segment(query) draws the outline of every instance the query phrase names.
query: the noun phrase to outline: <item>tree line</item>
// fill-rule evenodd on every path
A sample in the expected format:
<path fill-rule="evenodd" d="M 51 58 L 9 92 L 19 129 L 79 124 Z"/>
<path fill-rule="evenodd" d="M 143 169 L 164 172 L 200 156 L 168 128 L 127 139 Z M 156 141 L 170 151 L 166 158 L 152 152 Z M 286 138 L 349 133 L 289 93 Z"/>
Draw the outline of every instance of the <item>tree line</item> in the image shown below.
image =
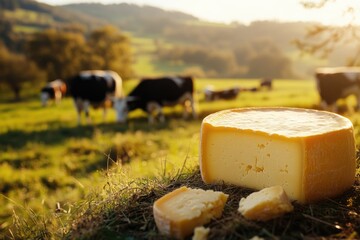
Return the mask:
<path fill-rule="evenodd" d="M 111 26 L 107 26 L 94 30 L 86 34 L 78 29 L 75 32 L 70 29 L 50 29 L 35 33 L 27 37 L 24 41 L 22 49 L 18 52 L 10 51 L 4 44 L 0 44 L 0 84 L 8 87 L 14 94 L 14 98 L 19 100 L 21 91 L 26 83 L 43 84 L 47 81 L 58 79 L 66 79 L 82 70 L 91 69 L 110 69 L 117 72 L 125 79 L 133 76 L 132 63 L 132 56 L 129 37 L 117 29 Z"/>
<path fill-rule="evenodd" d="M 230 49 L 219 48 L 197 45 L 187 45 L 167 47 L 162 44 L 157 43 L 157 56 L 160 61 L 173 62 L 173 63 L 180 62 L 190 67 L 185 70 L 186 73 L 194 75 L 212 77 L 238 77 L 261 78 L 265 77 L 276 78 L 283 78 L 296 77 L 292 70 L 292 61 L 270 40 L 263 40 L 257 40 L 249 43 L 241 44 Z"/>

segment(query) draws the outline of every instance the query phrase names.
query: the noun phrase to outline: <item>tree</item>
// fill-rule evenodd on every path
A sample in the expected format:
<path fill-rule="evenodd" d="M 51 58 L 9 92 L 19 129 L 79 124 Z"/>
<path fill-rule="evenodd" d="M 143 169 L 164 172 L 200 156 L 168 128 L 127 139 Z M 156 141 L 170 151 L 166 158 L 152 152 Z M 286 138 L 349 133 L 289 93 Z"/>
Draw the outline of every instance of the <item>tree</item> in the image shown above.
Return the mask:
<path fill-rule="evenodd" d="M 14 98 L 16 101 L 20 100 L 20 95 L 21 91 L 26 83 L 41 83 L 44 78 L 43 73 L 39 71 L 39 70 L 34 62 L 28 59 L 23 55 L 11 53 L 3 46 L 5 45 L 0 44 L 0 83 L 8 86 L 10 90 L 14 93 Z"/>
<path fill-rule="evenodd" d="M 30 58 L 37 63 L 38 66 L 46 71 L 48 75 L 48 80 L 53 80 L 58 78 L 65 79 L 73 75 L 82 70 L 96 69 L 103 70 L 112 70 L 118 72 L 122 77 L 127 78 L 132 76 L 132 58 L 129 39 L 115 28 L 111 27 L 105 27 L 91 32 L 89 38 L 85 39 L 80 29 L 76 29 L 74 25 L 71 29 L 57 30 L 52 29 L 34 34 L 27 44 L 27 51 Z"/>
<path fill-rule="evenodd" d="M 85 40 L 82 34 L 69 32 L 59 31 L 53 29 L 34 34 L 27 44 L 27 51 L 29 58 L 36 62 L 39 67 L 47 72 L 48 80 L 53 80 L 58 78 L 65 79 L 83 69 L 84 62 L 86 58 L 87 48 Z"/>
<path fill-rule="evenodd" d="M 273 78 L 287 78 L 295 76 L 292 71 L 291 65 L 291 61 L 283 55 L 278 54 L 263 53 L 256 56 L 250 60 L 248 76 L 251 77 L 255 77 L 262 78 L 266 77 Z"/>
<path fill-rule="evenodd" d="M 357 15 L 358 8 L 357 10 L 354 5 L 348 5 L 343 11 L 343 15 L 347 22 L 341 26 L 327 26 L 320 24 L 316 24 L 311 28 L 307 32 L 303 39 L 298 39 L 294 41 L 296 47 L 304 53 L 315 55 L 319 55 L 321 57 L 328 57 L 337 48 L 351 44 L 354 46 L 354 54 L 350 56 L 345 64 L 351 66 L 360 65 L 360 28 L 356 25 Z M 305 8 L 312 9 L 316 8 L 319 9 L 325 8 L 328 4 L 333 4 L 340 1 L 338 0 L 307 0 L 301 2 Z"/>
<path fill-rule="evenodd" d="M 15 10 L 19 5 L 19 2 L 16 0 L 1 0 L 0 3 L 0 8 L 11 10 Z"/>
<path fill-rule="evenodd" d="M 108 26 L 95 30 L 91 33 L 89 38 L 88 45 L 91 50 L 90 53 L 93 61 L 98 65 L 93 68 L 108 70 L 112 70 L 119 73 L 124 79 L 129 78 L 133 76 L 132 63 L 132 55 L 130 45 L 130 41 L 128 37 L 120 32 L 119 30 L 111 26 Z"/>

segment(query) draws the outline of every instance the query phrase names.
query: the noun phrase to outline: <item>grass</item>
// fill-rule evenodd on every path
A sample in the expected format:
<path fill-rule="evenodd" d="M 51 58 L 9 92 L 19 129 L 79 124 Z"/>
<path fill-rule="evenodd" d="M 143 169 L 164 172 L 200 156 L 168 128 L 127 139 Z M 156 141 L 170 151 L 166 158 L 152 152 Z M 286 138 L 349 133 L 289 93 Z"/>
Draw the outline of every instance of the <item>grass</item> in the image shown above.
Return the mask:
<path fill-rule="evenodd" d="M 247 194 L 250 190 L 235 188 L 231 186 L 204 186 L 201 181 L 198 169 L 198 151 L 199 131 L 202 118 L 212 112 L 228 108 L 250 106 L 291 106 L 317 108 L 318 98 L 313 81 L 275 80 L 273 91 L 262 90 L 258 92 L 241 92 L 235 100 L 227 101 L 205 102 L 202 90 L 209 84 L 219 89 L 237 86 L 246 88 L 257 87 L 260 82 L 255 79 L 197 79 L 196 83 L 197 95 L 197 104 L 200 115 L 198 120 L 185 121 L 181 119 L 181 108 L 166 108 L 167 123 L 148 126 L 145 114 L 140 111 L 131 112 L 128 125 L 120 125 L 113 122 L 115 113 L 110 111 L 106 122 L 102 122 L 102 111 L 90 111 L 94 124 L 77 126 L 76 115 L 71 99 L 65 99 L 60 105 L 41 108 L 39 99 L 26 97 L 27 101 L 15 103 L 1 100 L 0 111 L 2 118 L 0 122 L 0 220 L 0 238 L 30 239 L 37 238 L 72 238 L 102 235 L 113 239 L 121 233 L 129 239 L 145 238 L 156 239 L 160 237 L 156 231 L 150 209 L 154 199 L 182 184 L 198 187 L 222 189 L 232 195 L 224 216 L 219 222 L 212 223 L 211 239 L 217 239 L 227 228 L 230 239 L 237 237 L 247 237 L 256 232 L 263 236 L 282 236 L 280 232 L 285 231 L 283 235 L 307 233 L 303 236 L 323 236 L 331 234 L 345 234 L 350 238 L 354 231 L 359 231 L 358 218 L 358 183 L 340 200 L 331 200 L 319 205 L 295 206 L 299 214 L 287 216 L 283 219 L 275 220 L 268 225 L 246 222 L 234 213 L 235 204 L 243 194 Z M 360 113 L 346 115 L 353 121 L 358 145 L 360 142 Z M 124 82 L 125 89 L 127 93 L 136 85 L 137 81 Z M 332 227 L 324 222 L 334 225 L 337 220 L 343 230 L 331 232 Z M 309 230 L 293 230 L 300 220 Z M 286 230 L 278 224 L 289 221 Z M 347 220 L 352 224 L 346 225 Z M 326 216 L 328 210 L 331 214 Z M 353 205 L 348 205 L 353 200 Z"/>
<path fill-rule="evenodd" d="M 54 22 L 54 21 L 51 15 L 44 13 L 38 13 L 33 11 L 20 9 L 16 9 L 15 11 L 4 10 L 3 13 L 6 18 L 11 19 L 17 20 L 28 23 L 45 24 L 50 24 Z"/>
<path fill-rule="evenodd" d="M 36 27 L 29 26 L 23 25 L 15 25 L 14 30 L 14 32 L 19 33 L 24 33 L 29 34 L 37 32 L 41 30 L 40 28 Z"/>
<path fill-rule="evenodd" d="M 211 230 L 209 239 L 249 239 L 256 236 L 268 239 L 281 239 L 328 238 L 337 239 L 341 238 L 354 239 L 359 238 L 360 223 L 359 212 L 360 200 L 359 196 L 360 188 L 358 180 L 352 188 L 338 199 L 328 199 L 316 204 L 301 205 L 293 202 L 294 211 L 282 217 L 266 222 L 257 222 L 244 219 L 237 211 L 240 199 L 250 194 L 251 190 L 225 184 L 211 185 L 202 183 L 199 168 L 191 172 L 182 172 L 170 178 L 155 179 L 149 180 L 143 179 L 137 182 L 137 186 L 129 187 L 114 187 L 115 192 L 109 192 L 109 197 L 88 204 L 91 210 L 75 220 L 74 224 L 66 236 L 71 239 L 83 238 L 88 239 L 169 239 L 157 232 L 152 212 L 152 205 L 156 199 L 181 186 L 186 186 L 194 188 L 211 189 L 229 194 L 229 198 L 221 218 L 214 220 L 207 225 Z"/>

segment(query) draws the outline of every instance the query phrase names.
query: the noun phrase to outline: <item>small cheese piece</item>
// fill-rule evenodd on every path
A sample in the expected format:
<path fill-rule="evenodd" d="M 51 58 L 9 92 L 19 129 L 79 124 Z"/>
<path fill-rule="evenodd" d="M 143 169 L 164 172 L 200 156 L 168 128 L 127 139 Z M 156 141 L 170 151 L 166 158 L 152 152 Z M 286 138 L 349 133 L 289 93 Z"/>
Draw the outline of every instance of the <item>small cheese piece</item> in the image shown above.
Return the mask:
<path fill-rule="evenodd" d="M 265 188 L 260 191 L 252 193 L 248 197 L 240 199 L 238 211 L 246 218 L 250 220 L 265 221 L 278 217 L 286 213 L 293 211 L 293 207 L 286 194 L 284 190 L 281 186 L 272 186 L 274 187 Z"/>
<path fill-rule="evenodd" d="M 181 187 L 167 194 L 154 202 L 153 211 L 155 220 L 158 230 L 163 234 L 180 239 L 182 239 L 192 234 L 195 227 L 201 226 L 210 222 L 212 218 L 219 218 L 222 214 L 228 195 L 223 193 L 210 190 L 194 189 L 185 187 Z"/>
<path fill-rule="evenodd" d="M 353 128 L 351 121 L 345 117 L 329 112 L 306 109 L 292 108 L 243 108 L 222 111 L 209 115 L 203 120 L 201 129 L 200 158 L 200 164 L 202 179 L 207 183 L 222 181 L 245 187 L 259 190 L 268 187 L 278 185 L 282 186 L 290 198 L 303 203 L 312 202 L 339 195 L 351 187 L 355 179 L 355 144 Z"/>
<path fill-rule="evenodd" d="M 208 239 L 208 235 L 210 231 L 210 228 L 205 228 L 202 226 L 198 227 L 196 227 L 194 231 L 194 236 L 193 234 L 192 240 L 206 240 Z"/>
<path fill-rule="evenodd" d="M 265 239 L 258 236 L 255 236 L 250 239 L 248 240 L 265 240 Z"/>

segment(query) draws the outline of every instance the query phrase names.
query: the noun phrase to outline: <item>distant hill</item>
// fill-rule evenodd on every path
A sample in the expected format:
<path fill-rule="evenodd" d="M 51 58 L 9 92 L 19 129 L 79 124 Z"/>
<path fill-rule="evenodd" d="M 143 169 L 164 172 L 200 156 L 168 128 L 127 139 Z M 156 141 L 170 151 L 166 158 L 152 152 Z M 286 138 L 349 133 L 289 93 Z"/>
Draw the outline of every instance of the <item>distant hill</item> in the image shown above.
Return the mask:
<path fill-rule="evenodd" d="M 214 54 L 225 53 L 236 53 L 238 58 L 239 53 L 251 56 L 260 52 L 267 47 L 261 44 L 272 45 L 279 49 L 285 56 L 291 60 L 295 72 L 300 76 L 312 74 L 314 67 L 321 65 L 342 65 L 346 56 L 353 50 L 345 46 L 338 50 L 329 60 L 321 61 L 312 57 L 299 59 L 299 52 L 292 43 L 296 39 L 304 37 L 308 28 L 314 24 L 310 22 L 290 22 L 260 21 L 245 25 L 241 23 L 223 24 L 203 21 L 191 15 L 176 11 L 168 11 L 150 6 L 142 6 L 124 3 L 107 5 L 96 3 L 87 3 L 58 6 L 51 6 L 40 2 L 29 0 L 0 0 L 0 39 L 10 48 L 15 51 L 21 48 L 21 42 L 26 34 L 48 28 L 58 28 L 83 26 L 86 31 L 94 29 L 107 24 L 111 24 L 132 35 L 138 65 L 142 73 L 147 74 L 165 73 L 175 68 L 177 72 L 197 64 L 188 64 L 190 61 L 184 61 L 171 66 L 172 62 L 159 60 L 159 50 L 178 49 L 185 45 L 187 53 L 201 48 L 208 52 L 214 50 Z M 242 58 L 238 60 L 243 66 L 248 67 L 248 62 L 241 62 Z M 149 72 L 145 71 L 144 64 L 151 67 Z M 258 46 L 250 47 L 256 43 Z"/>
<path fill-rule="evenodd" d="M 11 51 L 17 52 L 21 52 L 23 48 L 24 42 L 28 34 L 29 34 L 46 29 L 53 28 L 57 29 L 62 28 L 66 28 L 70 31 L 83 31 L 87 32 L 98 27 L 108 24 L 106 21 L 83 14 L 69 10 L 59 6 L 53 6 L 31 0 L 0 0 L 0 41 L 4 43 Z"/>
<path fill-rule="evenodd" d="M 53 27 L 59 27 L 70 24 L 79 24 L 90 29 L 98 27 L 106 24 L 106 21 L 66 9 L 60 6 L 53 6 L 31 0 L 0 0 L 0 21 L 11 23 L 15 27 L 15 31 L 22 32 L 36 31 L 37 29 L 41 29 Z"/>
<path fill-rule="evenodd" d="M 248 26 L 241 24 L 219 24 L 204 22 L 197 18 L 191 15 L 174 11 L 167 11 L 157 8 L 149 6 L 142 6 L 124 3 L 107 5 L 96 3 L 82 3 L 78 4 L 63 5 L 63 8 L 68 10 L 104 20 L 124 30 L 140 36 L 156 36 L 173 41 L 204 44 L 208 40 L 214 46 L 221 44 L 230 45 L 238 44 L 241 42 L 253 41 L 254 39 L 265 38 L 270 39 L 284 47 L 289 47 L 290 41 L 303 35 L 305 30 L 311 23 L 298 22 L 280 23 L 282 22 L 267 21 L 255 22 Z M 198 40 L 203 37 L 203 40 Z"/>
<path fill-rule="evenodd" d="M 115 25 L 121 29 L 134 33 L 143 35 L 148 33 L 157 34 L 161 33 L 161 30 L 167 27 L 171 27 L 177 24 L 182 24 L 193 21 L 199 21 L 197 18 L 191 15 L 176 11 L 167 11 L 151 6 L 140 6 L 132 4 L 123 3 L 106 5 L 97 3 L 82 3 L 80 4 L 73 4 L 61 6 L 65 9 L 101 19 Z"/>

